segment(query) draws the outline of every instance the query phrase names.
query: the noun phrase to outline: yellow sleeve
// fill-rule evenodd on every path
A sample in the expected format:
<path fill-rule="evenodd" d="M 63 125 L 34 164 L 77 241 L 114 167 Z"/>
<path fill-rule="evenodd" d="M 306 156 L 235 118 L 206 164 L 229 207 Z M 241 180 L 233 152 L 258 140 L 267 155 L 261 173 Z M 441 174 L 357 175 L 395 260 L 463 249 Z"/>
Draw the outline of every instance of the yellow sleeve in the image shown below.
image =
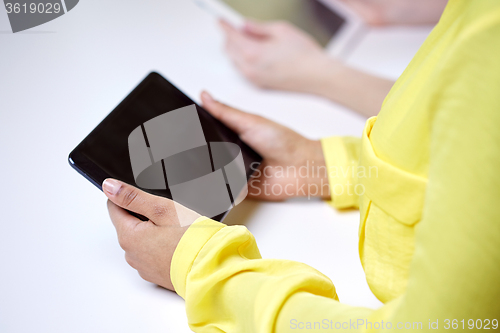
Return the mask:
<path fill-rule="evenodd" d="M 244 226 L 227 226 L 206 218 L 200 218 L 186 231 L 174 254 L 171 269 L 172 282 L 178 294 L 185 299 L 189 326 L 195 332 L 257 332 L 261 333 L 295 331 L 294 327 L 298 328 L 306 325 L 304 319 L 311 320 L 321 315 L 328 319 L 339 318 L 343 319 L 366 317 L 372 310 L 361 308 L 347 307 L 339 303 L 335 289 L 330 279 L 316 270 L 302 263 L 284 260 L 262 259 L 252 234 Z M 276 323 L 281 311 L 283 320 Z"/>
<path fill-rule="evenodd" d="M 338 209 L 359 207 L 359 197 L 355 192 L 355 187 L 357 183 L 358 165 L 361 139 L 354 137 L 328 137 L 321 140 L 327 170 L 330 189 L 331 199 L 328 203 Z"/>

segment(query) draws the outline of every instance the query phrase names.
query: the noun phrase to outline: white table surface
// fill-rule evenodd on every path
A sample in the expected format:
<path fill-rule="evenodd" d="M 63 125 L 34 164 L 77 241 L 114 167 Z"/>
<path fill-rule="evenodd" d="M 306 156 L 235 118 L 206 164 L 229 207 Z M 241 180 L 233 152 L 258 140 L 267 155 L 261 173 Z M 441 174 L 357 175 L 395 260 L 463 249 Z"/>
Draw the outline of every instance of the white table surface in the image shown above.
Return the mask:
<path fill-rule="evenodd" d="M 149 71 L 156 70 L 166 76 L 197 101 L 201 89 L 208 89 L 219 99 L 278 121 L 312 138 L 333 135 L 360 135 L 365 119 L 344 108 L 316 97 L 255 89 L 242 79 L 223 54 L 221 33 L 213 18 L 187 0 L 144 1 L 82 0 L 72 11 L 56 20 L 22 33 L 11 34 L 4 7 L 0 6 L 0 203 L 2 213 L 0 235 L 0 332 L 189 332 L 182 299 L 175 294 L 144 281 L 126 263 L 107 213 L 104 195 L 69 167 L 66 156 Z M 380 305 L 367 286 L 357 252 L 358 211 L 337 212 L 321 201 L 294 200 L 284 203 L 262 203 L 246 201 L 232 211 L 225 222 L 232 224 L 244 224 L 254 233 L 264 257 L 291 259 L 307 263 L 329 276 L 335 284 L 342 302 L 375 308 Z M 395 79 L 403 70 L 431 28 L 374 29 L 361 43 L 349 60 L 352 65 Z"/>

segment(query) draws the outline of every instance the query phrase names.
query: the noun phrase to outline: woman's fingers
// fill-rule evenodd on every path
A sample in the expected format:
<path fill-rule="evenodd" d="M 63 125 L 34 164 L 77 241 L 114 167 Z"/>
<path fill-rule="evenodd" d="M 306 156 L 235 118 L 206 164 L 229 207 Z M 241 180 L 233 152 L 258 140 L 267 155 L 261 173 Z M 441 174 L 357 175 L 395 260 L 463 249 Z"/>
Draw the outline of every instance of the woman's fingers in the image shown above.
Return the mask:
<path fill-rule="evenodd" d="M 263 36 L 250 33 L 247 33 L 245 27 L 243 30 L 237 29 L 232 26 L 225 21 L 221 21 L 221 26 L 226 34 L 226 50 L 233 61 L 240 60 L 246 62 L 252 62 L 257 59 L 261 50 L 260 45 L 262 37 Z"/>
<path fill-rule="evenodd" d="M 233 31 L 234 30 L 238 30 L 230 24 L 230 23 L 223 19 L 220 19 L 219 21 L 219 25 L 222 27 L 225 32 Z"/>
<path fill-rule="evenodd" d="M 255 125 L 258 120 L 258 116 L 241 111 L 214 100 L 212 96 L 208 92 L 202 91 L 201 98 L 204 108 L 209 112 L 215 117 L 238 134 L 240 135 L 247 131 L 250 128 Z"/>
<path fill-rule="evenodd" d="M 120 240 L 122 235 L 132 230 L 140 223 L 142 223 L 142 221 L 135 217 L 131 215 L 126 211 L 122 208 L 115 204 L 110 200 L 108 200 L 107 205 L 110 218 L 119 236 Z M 120 241 L 120 246 L 124 247 L 123 241 Z"/>
<path fill-rule="evenodd" d="M 171 224 L 177 220 L 177 217 L 173 201 L 147 193 L 135 187 L 114 179 L 106 179 L 102 185 L 103 191 L 108 198 L 116 205 L 122 208 L 142 215 L 146 217 L 156 224 Z"/>
<path fill-rule="evenodd" d="M 231 46 L 239 48 L 241 48 L 245 46 L 247 41 L 245 36 L 243 32 L 235 28 L 224 20 L 220 20 L 220 25 L 224 31 L 224 32 L 226 36 L 226 46 Z"/>
<path fill-rule="evenodd" d="M 262 38 L 270 37 L 271 33 L 271 30 L 269 24 L 265 23 L 258 22 L 253 20 L 247 20 L 243 28 L 243 31 L 251 35 Z"/>

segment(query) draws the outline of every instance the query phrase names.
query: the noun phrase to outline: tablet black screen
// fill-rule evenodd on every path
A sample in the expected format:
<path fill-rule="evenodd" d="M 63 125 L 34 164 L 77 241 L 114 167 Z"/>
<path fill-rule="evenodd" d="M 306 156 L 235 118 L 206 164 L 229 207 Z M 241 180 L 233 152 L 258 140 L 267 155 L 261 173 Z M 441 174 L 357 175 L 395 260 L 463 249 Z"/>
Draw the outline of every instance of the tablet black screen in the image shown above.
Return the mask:
<path fill-rule="evenodd" d="M 193 101 L 160 75 L 156 73 L 151 73 L 131 92 L 127 98 L 110 113 L 78 146 L 70 155 L 70 163 L 96 185 L 100 185 L 105 178 L 110 177 L 118 179 L 135 186 L 135 181 L 129 153 L 128 138 L 132 131 L 149 120 L 170 111 L 195 104 Z M 237 144 L 241 150 L 248 180 L 257 164 L 252 163 L 261 161 L 261 157 L 238 138 L 239 136 L 213 117 L 197 104 L 196 107 L 203 131 L 207 142 L 231 142 Z M 150 193 L 172 198 L 169 188 L 165 189 L 143 189 Z"/>

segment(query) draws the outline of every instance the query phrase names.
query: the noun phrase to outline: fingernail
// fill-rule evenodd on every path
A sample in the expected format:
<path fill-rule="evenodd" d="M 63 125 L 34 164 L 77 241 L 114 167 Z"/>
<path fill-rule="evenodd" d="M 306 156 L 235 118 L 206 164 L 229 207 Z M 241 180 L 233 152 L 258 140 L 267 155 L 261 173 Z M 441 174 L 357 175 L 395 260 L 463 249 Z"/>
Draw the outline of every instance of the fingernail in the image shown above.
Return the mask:
<path fill-rule="evenodd" d="M 111 195 L 115 195 L 117 193 L 121 186 L 119 182 L 113 179 L 107 179 L 103 182 L 102 186 L 104 191 L 109 194 Z"/>
<path fill-rule="evenodd" d="M 213 98 L 208 92 L 204 91 L 202 92 L 204 93 L 202 93 L 204 97 L 207 101 L 211 103 L 216 101 Z"/>

